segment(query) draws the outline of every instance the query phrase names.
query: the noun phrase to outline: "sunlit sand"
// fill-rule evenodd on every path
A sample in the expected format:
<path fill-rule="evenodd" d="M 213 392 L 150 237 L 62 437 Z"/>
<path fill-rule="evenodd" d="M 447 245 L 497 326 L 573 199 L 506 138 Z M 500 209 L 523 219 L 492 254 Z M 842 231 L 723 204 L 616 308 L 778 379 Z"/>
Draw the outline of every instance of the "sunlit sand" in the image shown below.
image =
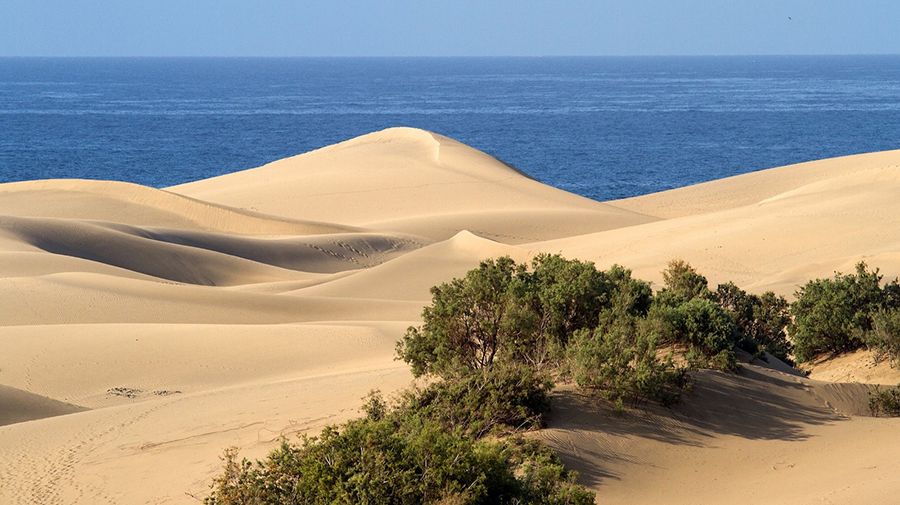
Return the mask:
<path fill-rule="evenodd" d="M 464 274 L 484 258 L 508 255 L 522 262 L 542 251 L 595 262 L 602 269 L 618 262 L 658 286 L 665 263 L 674 257 L 687 259 L 714 284 L 731 280 L 751 292 L 773 290 L 788 297 L 808 279 L 850 271 L 862 259 L 890 279 L 900 274 L 900 150 L 787 166 L 632 199 L 600 203 L 552 188 L 485 154 L 437 134 L 396 127 L 250 170 L 160 190 L 118 182 L 59 180 L 0 184 L 0 503 L 195 503 L 207 493 L 224 448 L 237 445 L 246 457 L 262 457 L 284 436 L 311 432 L 357 415 L 362 396 L 375 387 L 387 393 L 407 386 L 412 378 L 405 364 L 394 359 L 394 345 L 430 301 L 429 287 Z M 900 490 L 900 453 L 895 442 L 900 420 L 864 417 L 868 390 L 854 381 L 897 384 L 900 374 L 859 353 L 815 367 L 810 378 L 782 369 L 747 366 L 740 375 L 698 371 L 694 390 L 673 410 L 651 407 L 621 416 L 565 387 L 556 392 L 550 427 L 538 435 L 557 448 L 603 503 L 722 503 L 846 504 L 885 503 Z"/>

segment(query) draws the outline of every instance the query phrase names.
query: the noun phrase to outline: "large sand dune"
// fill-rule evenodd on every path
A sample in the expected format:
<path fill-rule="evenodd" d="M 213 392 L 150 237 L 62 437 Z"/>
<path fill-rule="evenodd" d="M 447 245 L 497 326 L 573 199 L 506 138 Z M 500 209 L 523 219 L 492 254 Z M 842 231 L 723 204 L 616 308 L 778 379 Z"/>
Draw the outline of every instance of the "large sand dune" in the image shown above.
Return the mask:
<path fill-rule="evenodd" d="M 500 161 L 438 134 L 396 127 L 254 169 L 162 190 L 102 181 L 38 181 L 0 186 L 0 503 L 194 503 L 206 493 L 224 447 L 236 445 L 249 457 L 261 457 L 284 435 L 312 431 L 356 415 L 361 399 L 370 389 L 398 390 L 412 379 L 405 365 L 393 359 L 394 343 L 419 317 L 432 285 L 460 276 L 484 258 L 508 255 L 525 262 L 537 252 L 559 252 L 607 266 L 617 262 L 656 282 L 668 259 L 684 257 L 716 282 L 732 280 L 752 291 L 772 289 L 789 296 L 804 280 L 849 270 L 862 259 L 894 278 L 900 271 L 900 152 L 877 153 L 789 166 L 627 200 L 598 203 L 545 186 Z M 699 372 L 694 392 L 673 410 L 649 408 L 622 417 L 564 387 L 558 393 L 552 427 L 538 435 L 557 447 L 605 503 L 886 503 L 900 491 L 900 449 L 894 442 L 900 421 L 863 417 L 867 388 L 851 381 L 898 382 L 896 370 L 871 367 L 863 355 L 817 366 L 811 378 L 750 366 L 740 375 Z"/>

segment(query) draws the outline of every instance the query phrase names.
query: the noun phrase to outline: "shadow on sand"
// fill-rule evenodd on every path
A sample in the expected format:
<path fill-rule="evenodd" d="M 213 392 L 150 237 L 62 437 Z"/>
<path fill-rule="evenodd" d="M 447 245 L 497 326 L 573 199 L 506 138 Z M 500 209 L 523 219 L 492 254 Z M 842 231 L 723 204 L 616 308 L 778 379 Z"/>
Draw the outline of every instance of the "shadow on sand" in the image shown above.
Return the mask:
<path fill-rule="evenodd" d="M 553 410 L 546 430 L 540 435 L 556 449 L 567 466 L 578 471 L 584 484 L 594 487 L 600 485 L 603 480 L 621 478 L 608 468 L 623 463 L 639 463 L 628 448 L 649 441 L 666 444 L 699 447 L 709 446 L 714 437 L 731 436 L 752 440 L 802 441 L 810 437 L 808 427 L 837 422 L 848 419 L 836 413 L 816 396 L 810 380 L 754 366 L 746 366 L 737 374 L 705 370 L 693 372 L 693 389 L 684 395 L 682 403 L 669 408 L 648 404 L 629 409 L 625 414 L 615 414 L 609 402 L 568 386 L 559 387 L 553 396 Z"/>

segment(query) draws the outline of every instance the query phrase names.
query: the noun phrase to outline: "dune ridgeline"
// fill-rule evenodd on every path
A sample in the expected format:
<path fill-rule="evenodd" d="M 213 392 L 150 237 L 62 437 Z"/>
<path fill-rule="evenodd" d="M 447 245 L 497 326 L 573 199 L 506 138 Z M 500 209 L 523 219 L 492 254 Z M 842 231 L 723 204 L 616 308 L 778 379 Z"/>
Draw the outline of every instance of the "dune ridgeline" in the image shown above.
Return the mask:
<path fill-rule="evenodd" d="M 866 154 L 771 169 L 656 194 L 600 203 L 549 187 L 495 158 L 440 135 L 410 128 L 392 128 L 249 170 L 164 189 L 108 181 L 54 180 L 0 184 L 0 503 L 199 503 L 222 468 L 223 449 L 234 446 L 247 458 L 263 458 L 279 441 L 360 416 L 361 398 L 374 388 L 386 394 L 408 387 L 413 378 L 408 365 L 395 359 L 395 345 L 431 301 L 430 287 L 464 275 L 485 259 L 506 256 L 523 263 L 542 252 L 593 262 L 602 270 L 619 263 L 659 288 L 668 261 L 686 259 L 714 285 L 731 281 L 752 294 L 770 290 L 789 299 L 807 280 L 850 271 L 862 260 L 892 280 L 900 271 L 900 151 Z M 567 385 L 556 388 L 548 427 L 534 434 L 554 448 L 602 503 L 735 504 L 887 503 L 900 489 L 899 419 L 867 416 L 868 383 L 898 384 L 900 373 L 862 351 L 815 364 L 808 377 L 775 362 L 744 365 L 738 374 L 702 369 L 680 403 L 668 408 L 648 406 L 623 414 Z"/>

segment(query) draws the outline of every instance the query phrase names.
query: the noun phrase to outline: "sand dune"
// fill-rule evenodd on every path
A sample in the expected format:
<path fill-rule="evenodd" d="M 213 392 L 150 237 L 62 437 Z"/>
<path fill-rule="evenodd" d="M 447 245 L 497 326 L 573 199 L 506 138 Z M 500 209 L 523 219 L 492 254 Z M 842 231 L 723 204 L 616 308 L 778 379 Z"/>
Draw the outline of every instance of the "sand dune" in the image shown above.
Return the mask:
<path fill-rule="evenodd" d="M 652 221 L 651 217 L 590 200 L 543 185 L 497 159 L 440 135 L 410 128 L 392 128 L 254 169 L 169 188 L 172 192 L 233 207 L 258 211 L 273 215 L 416 234 L 444 240 L 465 229 L 503 242 L 515 243 L 567 236 Z"/>
<path fill-rule="evenodd" d="M 661 266 L 672 257 L 686 258 L 714 282 L 733 281 L 754 291 L 771 289 L 785 295 L 792 295 L 797 286 L 812 278 L 829 277 L 836 271 L 851 272 L 860 259 L 879 267 L 887 278 L 900 276 L 900 201 L 894 197 L 900 190 L 900 150 L 780 168 L 617 203 L 647 211 L 657 200 L 664 215 L 678 198 L 686 198 L 686 206 L 696 205 L 690 214 L 640 226 L 526 245 L 532 247 L 596 261 L 601 266 L 617 263 L 632 267 L 639 276 L 659 282 Z M 750 186 L 735 202 L 726 204 L 728 192 L 739 182 Z M 771 187 L 786 190 L 773 196 Z M 840 171 L 841 161 L 849 167 L 844 173 Z M 818 173 L 821 179 L 811 179 Z"/>
<path fill-rule="evenodd" d="M 861 172 L 870 172 L 873 167 L 895 167 L 900 157 L 900 151 L 889 151 L 814 161 L 754 172 L 677 189 L 610 202 L 615 206 L 667 219 L 731 209 L 748 206 L 795 191 L 800 188 L 846 177 L 853 177 Z"/>
<path fill-rule="evenodd" d="M 35 217 L 49 217 L 104 220 L 116 215 L 116 222 L 141 226 L 152 226 L 220 231 L 251 235 L 284 233 L 305 235 L 350 231 L 354 229 L 325 223 L 307 222 L 269 215 L 264 216 L 247 210 L 228 208 L 210 202 L 195 200 L 165 191 L 123 182 L 79 180 L 48 180 L 3 184 L 0 188 L 0 215 Z"/>
<path fill-rule="evenodd" d="M 161 190 L 105 181 L 38 181 L 0 186 L 0 503 L 194 503 L 205 493 L 224 447 L 237 444 L 248 457 L 262 457 L 282 435 L 313 431 L 356 415 L 361 397 L 375 387 L 394 392 L 412 379 L 405 365 L 394 360 L 394 343 L 420 316 L 431 286 L 464 274 L 484 258 L 508 255 L 525 262 L 538 252 L 558 252 L 606 266 L 617 262 L 658 283 L 666 261 L 677 256 L 692 262 L 715 283 L 731 279 L 754 292 L 769 289 L 789 295 L 805 280 L 851 269 L 862 258 L 890 277 L 900 274 L 900 151 L 810 162 L 616 202 L 595 202 L 545 186 L 503 162 L 438 134 L 396 127 L 258 168 Z M 650 407 L 619 418 L 597 402 L 564 387 L 559 392 L 550 429 L 535 435 L 554 443 L 605 503 L 877 503 L 900 490 L 900 464 L 892 440 L 898 421 L 863 417 L 868 386 L 853 381 L 897 383 L 897 370 L 869 364 L 868 356 L 850 356 L 816 366 L 809 378 L 751 365 L 739 376 L 703 371 L 683 404 L 671 410 Z"/>
<path fill-rule="evenodd" d="M 298 290 L 296 294 L 319 296 L 417 301 L 424 305 L 431 301 L 429 289 L 433 286 L 457 277 L 461 277 L 483 259 L 510 256 L 520 262 L 527 261 L 531 256 L 527 250 L 481 238 L 467 231 L 462 231 L 450 239 L 434 244 L 373 268 L 329 282 Z"/>
<path fill-rule="evenodd" d="M 294 272 L 329 273 L 372 266 L 425 244 L 421 239 L 399 235 L 358 233 L 303 236 L 277 239 L 227 235 L 177 229 L 141 228 L 117 223 L 63 219 L 6 217 L 0 217 L 0 233 L 51 254 L 74 257 L 171 281 L 203 285 L 230 285 L 296 279 Z"/>

